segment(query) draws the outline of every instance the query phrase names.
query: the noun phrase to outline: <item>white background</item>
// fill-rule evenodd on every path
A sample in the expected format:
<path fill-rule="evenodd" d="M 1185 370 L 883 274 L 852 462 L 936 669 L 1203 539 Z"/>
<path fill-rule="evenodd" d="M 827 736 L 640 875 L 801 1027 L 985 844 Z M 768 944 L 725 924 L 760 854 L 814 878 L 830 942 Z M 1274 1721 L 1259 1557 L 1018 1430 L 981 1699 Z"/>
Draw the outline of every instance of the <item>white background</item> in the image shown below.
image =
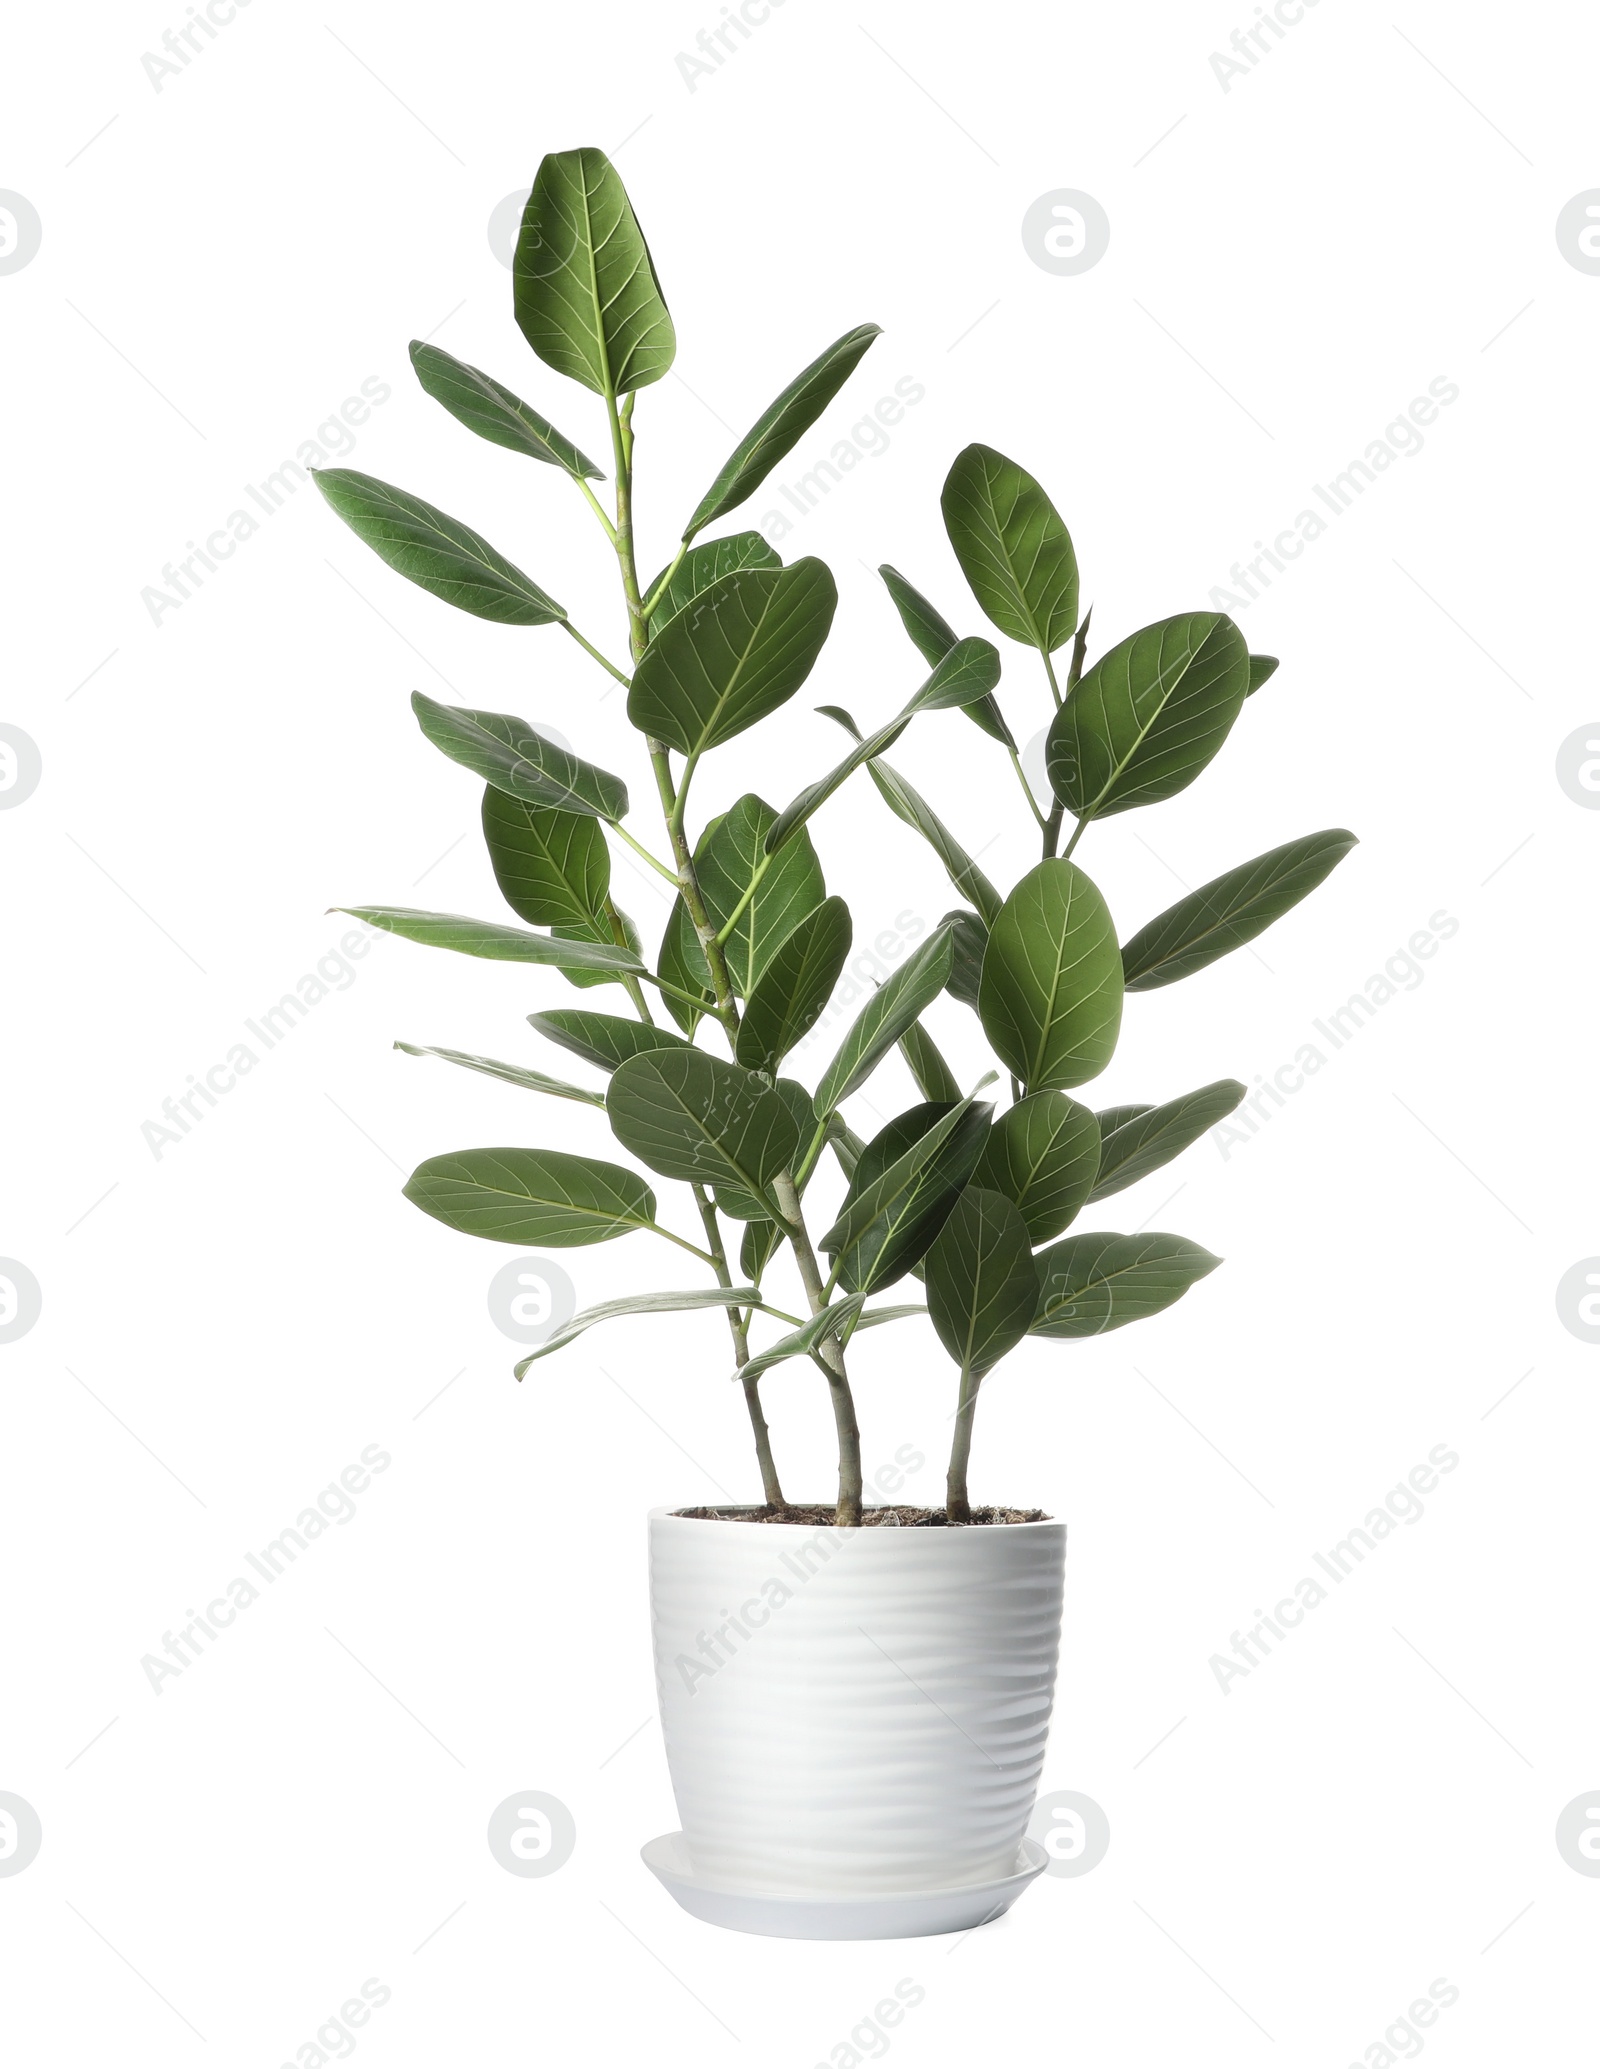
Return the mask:
<path fill-rule="evenodd" d="M 0 1887 L 7 2053 L 31 2064 L 316 2063 L 315 2031 L 372 1976 L 392 1995 L 355 2038 L 372 2064 L 569 2059 L 850 2063 L 852 2028 L 907 1975 L 927 1993 L 891 2040 L 905 2062 L 1384 2063 L 1383 2032 L 1441 1976 L 1460 1996 L 1423 2038 L 1442 2065 L 1577 2058 L 1600 1889 L 1557 1854 L 1557 1813 L 1600 1782 L 1593 1646 L 1596 1356 L 1556 1315 L 1558 1279 L 1593 1251 L 1593 817 L 1557 786 L 1556 750 L 1600 705 L 1593 648 L 1596 279 L 1557 250 L 1557 211 L 1599 180 L 1592 107 L 1600 28 L 1579 9 L 1321 2 L 1225 91 L 1209 61 L 1254 7 L 854 9 L 790 0 L 691 92 L 675 60 L 722 11 L 254 3 L 156 91 L 140 62 L 182 10 L 30 9 L 13 24 L 0 181 L 38 209 L 43 248 L 0 283 L 6 342 L 6 721 L 38 743 L 44 779 L 1 823 L 9 984 L 2 1252 L 37 1275 L 43 1318 L 0 1354 L 6 1621 L 0 1779 L 42 1818 L 39 1858 Z M 506 631 L 453 612 L 384 570 L 305 487 L 158 626 L 140 596 L 372 376 L 390 387 L 349 458 L 477 524 L 619 658 L 623 644 L 605 544 L 561 477 L 469 437 L 415 387 L 404 347 L 421 334 L 499 374 L 604 459 L 599 407 L 527 353 L 485 225 L 548 148 L 616 149 L 676 317 L 679 362 L 638 404 L 642 560 L 654 567 L 737 433 L 822 343 L 867 318 L 886 334 L 776 480 L 792 482 L 905 376 L 926 396 L 781 546 L 827 557 L 842 591 L 834 637 L 804 694 L 705 771 L 703 811 L 755 784 L 779 804 L 839 752 L 818 701 L 885 717 L 920 676 L 871 569 L 887 558 L 977 631 L 936 507 L 950 458 L 978 438 L 1030 466 L 1068 517 L 1103 644 L 1206 598 L 1441 375 L 1460 398 L 1239 620 L 1284 665 L 1206 775 L 1174 803 L 1097 827 L 1079 850 L 1127 933 L 1191 884 L 1299 832 L 1348 824 L 1363 845 L 1261 948 L 1130 1005 L 1100 1104 L 1272 1072 L 1437 911 L 1459 929 L 1400 995 L 1231 1156 L 1209 1140 L 1114 1204 L 1108 1225 L 1175 1228 L 1228 1260 L 1169 1315 L 1087 1345 L 1027 1345 L 995 1376 L 978 1421 L 974 1496 L 1045 1505 L 1072 1530 L 1061 1692 L 1045 1780 L 1105 1806 L 1112 1849 L 1090 1876 L 1042 1880 L 1006 1920 L 967 1939 L 815 1947 L 721 1935 L 674 1910 L 636 1851 L 676 1822 L 655 1728 L 644 1602 L 643 1511 L 758 1488 L 717 1317 L 616 1325 L 514 1383 L 484 1288 L 509 1253 L 441 1230 L 398 1196 L 422 1156 L 507 1139 L 606 1152 L 601 1117 L 393 1052 L 394 1036 L 559 1066 L 522 1016 L 577 999 L 558 978 L 385 942 L 159 1159 L 140 1132 L 348 929 L 325 907 L 369 900 L 498 914 L 469 780 L 420 741 L 410 690 L 542 718 L 649 795 L 620 694 L 558 631 Z M 861 783 L 817 822 L 818 846 L 866 941 L 905 910 L 930 925 L 953 900 L 932 858 Z M 1000 754 L 955 713 L 914 729 L 896 758 L 1006 886 L 1035 842 Z M 393 1459 L 338 1526 L 158 1695 L 139 1664 L 371 1444 Z M 1460 1466 L 1266 1663 L 1222 1692 L 1208 1663 L 1439 1444 Z M 937 1501 L 952 1371 L 924 1323 L 854 1354 L 869 1464 L 910 1442 L 931 1461 L 912 1492 Z M 493 1806 L 533 1787 L 572 1807 L 578 1849 L 550 1879 L 506 1875 L 483 1839 Z M 1091 192 L 1112 223 L 1107 257 L 1063 279 L 1024 252 L 1023 211 L 1063 186 Z M 790 1365 L 766 1389 L 791 1493 L 828 1494 L 829 1417 L 814 1374 Z M 687 1279 L 680 1254 L 643 1238 L 564 1256 L 583 1301 Z M 1030 657 L 1008 647 L 1002 698 L 1022 738 L 1047 710 Z M 946 1000 L 934 1024 L 964 1074 L 980 1060 L 975 1023 Z M 624 858 L 617 888 L 653 940 L 663 908 Z M 869 1090 L 884 1115 L 913 1096 L 897 1062 Z"/>

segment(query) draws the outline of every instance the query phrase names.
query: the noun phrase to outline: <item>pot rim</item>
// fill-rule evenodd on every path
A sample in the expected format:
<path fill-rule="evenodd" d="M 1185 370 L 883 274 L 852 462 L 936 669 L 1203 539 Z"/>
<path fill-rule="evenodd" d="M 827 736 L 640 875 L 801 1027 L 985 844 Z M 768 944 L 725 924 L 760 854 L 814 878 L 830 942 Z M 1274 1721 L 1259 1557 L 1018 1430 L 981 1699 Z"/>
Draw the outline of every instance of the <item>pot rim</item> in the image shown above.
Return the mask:
<path fill-rule="evenodd" d="M 786 1530 L 811 1532 L 842 1528 L 831 1521 L 778 1522 L 739 1518 L 732 1512 L 756 1506 L 748 1503 L 698 1504 L 694 1506 L 716 1510 L 712 1516 L 686 1516 L 667 1506 L 651 1507 L 646 1516 L 651 1525 L 661 1522 L 690 1526 L 716 1524 L 719 1529 L 755 1530 L 764 1533 Z M 950 1541 L 977 1532 L 987 1541 L 991 1531 L 996 1536 L 1053 1531 L 1066 1535 L 1067 1525 L 1064 1518 L 1046 1517 L 1031 1521 L 1001 1525 L 942 1526 L 936 1531 L 920 1526 L 898 1528 L 862 1526 L 863 1535 L 871 1541 L 907 1539 Z M 882 1504 L 872 1506 L 891 1507 L 905 1504 Z"/>

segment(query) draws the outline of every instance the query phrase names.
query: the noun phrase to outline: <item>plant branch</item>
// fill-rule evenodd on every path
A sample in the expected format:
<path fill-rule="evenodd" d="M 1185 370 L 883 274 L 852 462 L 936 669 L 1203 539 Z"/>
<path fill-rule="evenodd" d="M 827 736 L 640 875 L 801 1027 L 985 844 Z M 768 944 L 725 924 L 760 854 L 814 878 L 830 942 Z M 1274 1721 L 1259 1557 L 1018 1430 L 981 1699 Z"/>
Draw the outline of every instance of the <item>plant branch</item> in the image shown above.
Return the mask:
<path fill-rule="evenodd" d="M 749 1361 L 748 1315 L 731 1308 L 727 1312 L 737 1368 L 741 1368 L 741 1384 L 751 1424 L 762 1477 L 764 1498 L 768 1506 L 783 1511 L 787 1506 L 771 1449 L 770 1434 L 759 1397 L 759 1377 L 743 1378 L 742 1369 Z M 716 1206 L 703 1185 L 697 1183 L 692 1186 L 714 1262 L 719 1285 L 730 1288 L 733 1283 L 727 1262 Z"/>
<path fill-rule="evenodd" d="M 629 676 L 617 667 L 575 628 L 570 620 L 564 618 L 559 621 L 570 636 L 612 676 L 626 687 L 630 681 Z"/>
<path fill-rule="evenodd" d="M 950 1524 L 968 1524 L 971 1519 L 967 1480 L 974 1413 L 980 1382 L 965 1363 L 962 1367 L 954 1436 L 947 1474 L 946 1518 Z"/>
<path fill-rule="evenodd" d="M 832 1332 L 815 1349 L 827 1375 L 839 1446 L 839 1484 L 836 1520 L 839 1527 L 858 1527 L 862 1520 L 863 1481 L 859 1430 L 838 1334 Z M 785 1225 L 812 1315 L 819 1313 L 828 1305 L 818 1264 L 803 1219 L 802 1210 L 792 1177 L 787 1171 L 774 1180 L 773 1192 L 785 1218 Z"/>
<path fill-rule="evenodd" d="M 631 835 L 619 821 L 608 821 L 612 828 L 648 865 L 669 882 L 677 883 L 677 874 L 673 869 L 662 862 Z"/>
<path fill-rule="evenodd" d="M 683 540 L 679 545 L 670 563 L 641 607 L 641 615 L 647 623 L 653 616 L 656 608 L 689 549 L 689 541 Z"/>
<path fill-rule="evenodd" d="M 1093 605 L 1084 614 L 1075 636 L 1065 694 L 1069 697 L 1081 678 Z M 1043 822 L 1043 859 L 1053 859 L 1058 845 L 1064 807 L 1058 798 L 1054 803 L 1047 821 Z M 1064 696 L 1058 692 L 1052 665 L 1048 653 L 1044 657 L 1047 675 L 1059 709 Z M 1066 850 L 1066 857 L 1070 857 L 1086 822 L 1080 822 Z"/>

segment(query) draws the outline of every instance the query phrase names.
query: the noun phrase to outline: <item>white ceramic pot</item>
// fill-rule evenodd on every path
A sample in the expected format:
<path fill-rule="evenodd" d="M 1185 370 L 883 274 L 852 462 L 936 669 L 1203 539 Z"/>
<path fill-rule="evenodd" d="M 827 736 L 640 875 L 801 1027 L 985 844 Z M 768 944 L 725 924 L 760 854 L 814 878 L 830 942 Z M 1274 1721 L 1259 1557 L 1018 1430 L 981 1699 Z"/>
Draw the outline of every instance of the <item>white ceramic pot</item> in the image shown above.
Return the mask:
<path fill-rule="evenodd" d="M 653 1639 L 667 1758 L 683 1830 L 677 1854 L 702 1886 L 794 1899 L 845 1902 L 1015 1881 L 1045 1749 L 1058 1656 L 1066 1530 L 1059 1521 L 960 1528 L 838 1528 L 685 1518 L 657 1509 L 648 1522 Z"/>

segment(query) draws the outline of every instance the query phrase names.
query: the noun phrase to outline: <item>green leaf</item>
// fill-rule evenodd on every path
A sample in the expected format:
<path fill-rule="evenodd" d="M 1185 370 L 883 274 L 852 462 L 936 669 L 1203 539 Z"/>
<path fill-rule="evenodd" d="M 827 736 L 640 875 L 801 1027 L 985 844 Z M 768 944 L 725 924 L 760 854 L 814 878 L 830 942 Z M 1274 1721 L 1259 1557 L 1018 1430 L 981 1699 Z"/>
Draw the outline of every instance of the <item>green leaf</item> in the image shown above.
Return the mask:
<path fill-rule="evenodd" d="M 1033 1093 L 1004 1112 L 992 1126 L 973 1177 L 976 1184 L 1006 1195 L 1021 1211 L 1031 1245 L 1050 1241 L 1068 1226 L 1093 1192 L 1100 1165 L 1100 1131 L 1094 1114 L 1062 1091 Z"/>
<path fill-rule="evenodd" d="M 919 1020 L 906 1030 L 898 1042 L 901 1052 L 924 1099 L 931 1102 L 956 1102 L 961 1096 L 958 1081 Z"/>
<path fill-rule="evenodd" d="M 746 1224 L 740 1250 L 740 1268 L 747 1278 L 758 1282 L 772 1255 L 779 1247 L 783 1239 L 782 1231 L 776 1223 L 770 1220 L 751 1220 Z"/>
<path fill-rule="evenodd" d="M 913 716 L 922 711 L 949 708 L 968 703 L 987 692 L 999 676 L 999 656 L 990 641 L 966 638 L 953 647 L 897 715 L 875 733 L 862 740 L 841 763 L 794 799 L 767 835 L 767 850 L 775 850 L 825 802 L 857 768 L 893 746 Z M 828 715 L 854 726 L 836 707 L 824 707 Z"/>
<path fill-rule="evenodd" d="M 893 567 L 885 563 L 878 569 L 908 635 L 927 661 L 936 664 L 957 641 L 957 636 L 935 607 Z M 992 693 L 964 707 L 968 715 L 985 733 L 1014 749 L 1015 741 Z"/>
<path fill-rule="evenodd" d="M 526 402 L 483 371 L 434 346 L 413 339 L 408 350 L 421 387 L 469 429 L 490 442 L 559 467 L 579 479 L 604 480 L 603 471 Z"/>
<path fill-rule="evenodd" d="M 1098 1111 L 1095 1116 L 1102 1141 L 1115 1129 L 1137 1116 L 1150 1113 L 1154 1110 L 1150 1104 L 1122 1104 Z"/>
<path fill-rule="evenodd" d="M 859 1160 L 866 1147 L 864 1140 L 837 1113 L 831 1116 L 828 1141 L 841 1170 L 848 1182 L 852 1182 L 859 1167 Z"/>
<path fill-rule="evenodd" d="M 586 814 L 614 823 L 628 812 L 628 791 L 622 780 L 568 752 L 517 716 L 446 706 L 419 692 L 412 693 L 412 707 L 424 735 L 447 756 L 472 770 L 495 788 L 538 805 Z"/>
<path fill-rule="evenodd" d="M 775 569 L 782 566 L 781 558 L 760 534 L 749 531 L 703 542 L 688 551 L 656 601 L 649 622 L 651 638 L 659 637 L 666 624 L 705 590 L 727 575 L 751 568 Z M 662 570 L 644 592 L 647 598 L 655 595 L 666 572 Z"/>
<path fill-rule="evenodd" d="M 577 1313 L 541 1345 L 514 1367 L 514 1376 L 520 1381 L 533 1363 L 560 1350 L 585 1331 L 603 1322 L 635 1315 L 685 1311 L 715 1307 L 731 1308 L 760 1305 L 760 1290 L 752 1285 L 735 1288 L 704 1288 L 618 1297 Z"/>
<path fill-rule="evenodd" d="M 1122 968 L 1113 923 L 1100 891 L 1076 865 L 1061 858 L 1037 864 L 1009 895 L 990 933 L 982 969 L 978 1011 L 993 1048 L 1029 1092 L 1076 1087 L 1103 1070 L 1115 1048 L 1122 1012 Z"/>
<path fill-rule="evenodd" d="M 527 1015 L 530 1025 L 558 1045 L 608 1073 L 633 1056 L 662 1048 L 680 1048 L 688 1046 L 679 1035 L 641 1021 L 575 1008 L 564 1008 Z"/>
<path fill-rule="evenodd" d="M 825 1118 L 865 1081 L 880 1060 L 943 989 L 950 973 L 951 949 L 949 930 L 941 926 L 896 969 L 864 1006 L 827 1069 L 813 1099 L 817 1118 Z"/>
<path fill-rule="evenodd" d="M 839 1259 L 839 1281 L 851 1290 L 869 1292 L 899 1279 L 924 1257 L 973 1172 L 987 1137 L 992 1107 L 969 1097 L 952 1106 L 928 1102 L 892 1120 L 862 1151 L 842 1212 L 818 1244 L 826 1254 Z"/>
<path fill-rule="evenodd" d="M 461 1232 L 501 1242 L 559 1248 L 598 1243 L 655 1225 L 655 1197 L 650 1187 L 633 1171 L 601 1160 L 545 1150 L 521 1148 L 485 1148 L 434 1157 L 419 1165 L 403 1189 L 405 1197 L 425 1212 Z"/>
<path fill-rule="evenodd" d="M 1246 1096 L 1246 1086 L 1238 1081 L 1224 1079 L 1130 1117 L 1102 1137 L 1098 1169 L 1089 1200 L 1097 1202 L 1126 1188 L 1172 1160 L 1235 1109 Z"/>
<path fill-rule="evenodd" d="M 723 947 L 731 983 L 738 997 L 749 996 L 779 945 L 827 897 L 823 873 L 809 836 L 790 843 L 767 867 Z M 696 850 L 696 872 L 709 918 L 719 931 L 739 904 L 766 855 L 766 839 L 777 818 L 773 808 L 754 793 L 746 793 L 721 817 L 707 824 Z M 700 979 L 709 983 L 709 973 L 691 924 L 688 931 L 684 957 Z"/>
<path fill-rule="evenodd" d="M 1068 1238 L 1039 1256 L 1039 1298 L 1031 1334 L 1058 1339 L 1092 1336 L 1143 1318 L 1172 1305 L 1199 1279 L 1215 1269 L 1221 1260 L 1193 1243 L 1171 1234 L 1151 1233 L 1130 1236 L 1108 1233 L 1085 1233 Z"/>
<path fill-rule="evenodd" d="M 564 941 L 610 947 L 615 945 L 615 935 L 610 915 L 595 915 L 585 920 L 557 925 L 551 929 L 552 935 Z M 584 989 L 619 981 L 616 971 L 606 968 L 564 966 L 564 974 L 571 985 Z M 626 913 L 617 910 L 616 916 L 622 927 L 627 949 L 639 967 L 643 968 L 642 943 L 637 926 Z"/>
<path fill-rule="evenodd" d="M 637 973 L 644 968 L 636 952 L 607 943 L 570 940 L 551 934 L 534 933 L 458 915 L 431 913 L 406 907 L 335 908 L 371 925 L 424 945 L 438 946 L 483 958 L 549 965 L 565 970 Z"/>
<path fill-rule="evenodd" d="M 610 857 L 605 837 L 594 817 L 535 804 L 490 785 L 485 788 L 481 813 L 484 839 L 498 887 L 518 917 L 533 925 L 572 924 L 593 918 L 602 911 L 610 885 Z"/>
<path fill-rule="evenodd" d="M 690 539 L 718 517 L 742 504 L 822 413 L 881 330 L 875 324 L 864 324 L 841 336 L 792 380 L 738 443 L 684 529 L 683 538 Z"/>
<path fill-rule="evenodd" d="M 924 838 L 933 849 L 958 892 L 975 906 L 987 925 L 992 923 L 1002 904 L 1000 893 L 915 789 L 884 761 L 874 760 L 868 763 L 869 775 L 892 811 Z"/>
<path fill-rule="evenodd" d="M 1262 655 L 1249 655 L 1249 681 L 1246 695 L 1254 694 L 1276 671 L 1280 664 L 1277 657 Z"/>
<path fill-rule="evenodd" d="M 613 1132 L 641 1161 L 664 1176 L 716 1186 L 743 1201 L 761 1202 L 758 1213 L 774 1219 L 777 1211 L 767 1196 L 771 1180 L 787 1167 L 797 1148 L 797 1130 L 785 1101 L 746 1069 L 688 1047 L 643 1053 L 619 1065 L 612 1078 L 606 1106 Z"/>
<path fill-rule="evenodd" d="M 557 371 L 599 394 L 620 396 L 662 378 L 674 362 L 675 335 L 647 245 L 622 182 L 603 152 L 592 147 L 549 154 L 541 162 L 523 217 L 513 265 L 515 319 L 536 355 Z"/>
<path fill-rule="evenodd" d="M 950 927 L 952 943 L 952 968 L 946 987 L 951 995 L 975 1011 L 979 1010 L 982 971 L 990 932 L 977 914 L 958 910 L 945 915 L 941 923 Z"/>
<path fill-rule="evenodd" d="M 994 625 L 1010 638 L 1049 654 L 1073 638 L 1078 623 L 1078 570 L 1069 532 L 1040 485 L 1018 465 L 987 446 L 974 443 L 957 456 L 944 485 L 941 502 L 946 529 L 956 556 L 979 604 Z"/>
<path fill-rule="evenodd" d="M 1020 1210 L 1009 1198 L 985 1187 L 969 1185 L 958 1199 L 927 1255 L 928 1312 L 942 1344 L 964 1373 L 980 1377 L 1023 1338 L 1033 1320 L 1039 1296 L 1039 1277 Z"/>
<path fill-rule="evenodd" d="M 350 468 L 312 469 L 319 490 L 338 515 L 390 567 L 431 594 L 484 619 L 513 626 L 536 626 L 566 620 L 567 611 L 475 531 L 410 493 Z"/>
<path fill-rule="evenodd" d="M 1258 935 L 1318 886 L 1357 843 L 1357 837 L 1343 829 L 1331 829 L 1288 842 L 1206 883 L 1141 928 L 1122 949 L 1125 988 L 1139 991 L 1159 988 L 1195 972 Z"/>
<path fill-rule="evenodd" d="M 844 899 L 831 896 L 798 923 L 772 954 L 750 992 L 737 1039 L 736 1060 L 753 1070 L 775 1073 L 781 1061 L 817 1020 L 830 999 L 852 943 L 852 922 Z"/>
<path fill-rule="evenodd" d="M 628 697 L 628 717 L 637 728 L 686 754 L 700 754 L 739 734 L 788 700 L 810 673 L 829 631 L 838 599 L 832 575 L 821 561 L 808 557 L 788 567 L 747 567 L 716 580 L 653 636 L 635 671 Z"/>
<path fill-rule="evenodd" d="M 863 1293 L 846 1296 L 833 1302 L 736 1369 L 731 1376 L 741 1381 L 757 1378 L 775 1366 L 790 1359 L 811 1355 L 825 1339 L 855 1322 L 867 1296 Z"/>
<path fill-rule="evenodd" d="M 1140 630 L 1099 659 L 1068 694 L 1050 726 L 1046 742 L 1046 767 L 1055 797 L 1082 821 L 1170 798 L 1194 780 L 1222 747 L 1248 689 L 1249 656 L 1242 634 L 1229 618 L 1213 612 L 1186 613 Z"/>
<path fill-rule="evenodd" d="M 572 1085 L 531 1070 L 492 1059 L 446 1048 L 419 1046 L 396 1040 L 395 1048 L 416 1057 L 432 1056 L 520 1087 L 576 1102 L 605 1107 L 605 1094 Z"/>
<path fill-rule="evenodd" d="M 657 975 L 663 984 L 700 998 L 700 1008 L 690 1007 L 670 992 L 663 993 L 663 1003 L 685 1035 L 691 1035 L 703 1014 L 715 1011 L 716 1001 L 689 912 L 680 895 L 673 900 L 657 956 Z"/>

